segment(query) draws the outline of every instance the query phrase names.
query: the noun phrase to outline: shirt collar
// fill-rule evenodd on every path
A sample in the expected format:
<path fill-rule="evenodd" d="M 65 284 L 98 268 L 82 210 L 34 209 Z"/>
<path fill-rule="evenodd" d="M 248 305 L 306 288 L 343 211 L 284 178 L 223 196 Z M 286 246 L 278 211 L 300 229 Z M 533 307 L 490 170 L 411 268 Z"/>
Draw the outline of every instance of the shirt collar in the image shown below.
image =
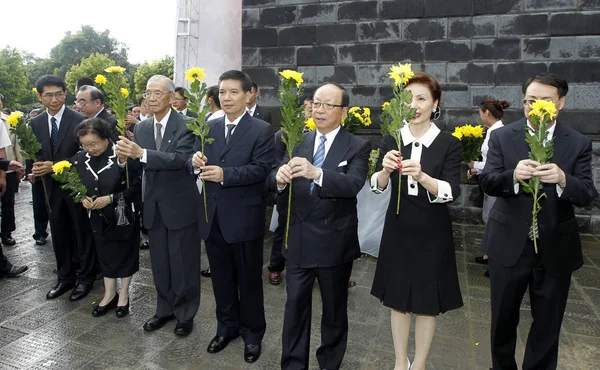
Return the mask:
<path fill-rule="evenodd" d="M 436 138 L 441 131 L 433 122 L 430 122 L 430 127 L 426 133 L 418 139 L 415 138 L 410 131 L 409 126 L 405 125 L 401 130 L 402 142 L 404 146 L 411 144 L 415 141 L 419 142 L 428 148 Z"/>
<path fill-rule="evenodd" d="M 255 110 L 257 106 L 257 104 L 256 104 L 251 108 L 247 108 L 247 111 L 250 112 L 254 113 Z"/>
<path fill-rule="evenodd" d="M 547 130 L 548 134 L 547 139 L 551 141 L 554 136 L 554 132 L 557 124 L 556 120 L 553 125 L 548 129 Z M 530 132 L 533 132 L 533 128 L 529 120 L 527 122 L 528 128 Z"/>
<path fill-rule="evenodd" d="M 52 116 L 50 114 L 48 111 L 48 109 L 46 109 L 46 113 L 48 114 L 48 122 L 51 123 L 51 117 L 55 117 L 59 124 L 61 120 L 66 107 L 64 104 L 63 105 L 56 115 Z"/>
<path fill-rule="evenodd" d="M 341 128 L 341 125 L 332 131 L 324 135 L 319 132 L 317 128 L 316 133 L 315 141 L 316 143 L 320 143 L 320 138 L 321 136 L 325 136 L 326 138 L 326 142 L 331 143 L 332 143 L 335 138 L 339 132 Z"/>
<path fill-rule="evenodd" d="M 103 107 L 92 117 L 98 117 L 98 116 L 104 109 L 104 107 Z"/>
<path fill-rule="evenodd" d="M 178 111 L 178 115 L 180 111 L 181 113 L 181 114 L 185 116 L 187 113 L 187 109 L 188 111 L 187 107 L 183 109 L 184 110 Z"/>
<path fill-rule="evenodd" d="M 170 115 L 173 110 L 171 109 L 169 109 L 166 115 L 159 121 L 162 125 L 162 129 L 164 130 L 166 128 Z M 155 124 L 158 123 L 156 119 L 156 116 L 154 116 L 154 122 Z"/>
<path fill-rule="evenodd" d="M 228 118 L 226 114 L 225 116 L 225 120 L 226 128 L 228 124 L 233 124 L 237 126 L 238 125 L 240 121 L 244 116 L 247 112 L 244 112 L 243 114 L 238 117 L 233 121 L 231 123 Z"/>
<path fill-rule="evenodd" d="M 503 123 L 502 120 L 499 120 L 493 124 L 488 130 L 491 130 L 496 129 L 502 127 L 503 127 Z"/>

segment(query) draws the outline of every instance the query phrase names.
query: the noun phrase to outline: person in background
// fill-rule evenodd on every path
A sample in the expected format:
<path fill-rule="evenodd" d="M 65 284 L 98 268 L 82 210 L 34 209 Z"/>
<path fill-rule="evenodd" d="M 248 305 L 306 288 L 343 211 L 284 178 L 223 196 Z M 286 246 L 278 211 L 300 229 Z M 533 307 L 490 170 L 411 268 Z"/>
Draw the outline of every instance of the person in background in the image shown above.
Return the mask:
<path fill-rule="evenodd" d="M 76 96 L 76 103 L 79 107 L 79 111 L 90 119 L 95 117 L 100 118 L 110 124 L 112 134 L 110 139 L 114 142 L 118 141 L 119 133 L 117 129 L 117 121 L 115 117 L 108 113 L 104 106 L 105 97 L 102 91 L 94 86 L 86 85 L 82 85 L 79 89 Z"/>
<path fill-rule="evenodd" d="M 260 119 L 272 125 L 272 120 L 270 111 L 258 105 L 257 101 L 260 95 L 257 84 L 253 82 L 252 85 L 252 89 L 247 103 L 246 104 L 247 109 L 249 113 L 252 117 Z"/>
<path fill-rule="evenodd" d="M 504 114 L 504 110 L 511 105 L 505 101 L 499 101 L 492 98 L 487 98 L 480 103 L 479 114 L 481 120 L 487 130 L 485 138 L 481 147 L 482 161 L 469 162 L 468 165 L 469 168 L 468 177 L 481 174 L 485 165 L 489 148 L 489 139 L 493 131 L 503 126 L 502 118 Z M 484 194 L 482 217 L 484 224 L 487 224 L 489 213 L 492 208 L 496 198 Z M 480 264 L 488 265 L 488 255 L 474 257 L 475 261 Z M 484 276 L 489 277 L 489 270 L 485 270 Z"/>
<path fill-rule="evenodd" d="M 190 100 L 186 96 L 187 91 L 182 87 L 176 87 L 173 96 L 171 103 L 176 112 L 181 115 L 193 118 L 197 118 L 197 113 L 188 110 L 187 106 Z"/>
<path fill-rule="evenodd" d="M 221 107 L 219 97 L 219 89 L 217 85 L 214 85 L 208 88 L 207 93 L 205 100 L 205 104 L 210 104 L 210 110 L 206 117 L 206 120 L 209 121 L 223 117 L 225 114 Z"/>

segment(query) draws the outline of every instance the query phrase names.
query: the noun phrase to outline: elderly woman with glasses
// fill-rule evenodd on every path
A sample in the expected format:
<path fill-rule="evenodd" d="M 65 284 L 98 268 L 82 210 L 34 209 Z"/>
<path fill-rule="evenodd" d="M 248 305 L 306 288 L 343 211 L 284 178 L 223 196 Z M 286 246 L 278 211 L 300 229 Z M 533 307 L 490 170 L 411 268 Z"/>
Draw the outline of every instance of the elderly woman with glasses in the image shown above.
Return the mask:
<path fill-rule="evenodd" d="M 71 161 L 80 175 L 81 181 L 87 188 L 87 197 L 82 203 L 87 210 L 90 224 L 93 233 L 98 261 L 104 277 L 105 292 L 103 299 L 92 309 L 92 316 L 97 317 L 105 315 L 110 309 L 116 308 L 116 317 L 125 317 L 129 311 L 129 288 L 133 274 L 139 270 L 139 223 L 135 220 L 136 214 L 133 204 L 137 202 L 141 192 L 141 166 L 138 160 L 127 159 L 128 167 L 129 187 L 127 183 L 126 167 L 124 167 L 125 159 L 118 158 L 111 138 L 111 128 L 107 122 L 99 118 L 90 118 L 81 122 L 76 129 L 76 135 L 83 150 L 77 153 Z M 117 294 L 117 278 L 121 278 L 121 293 Z"/>

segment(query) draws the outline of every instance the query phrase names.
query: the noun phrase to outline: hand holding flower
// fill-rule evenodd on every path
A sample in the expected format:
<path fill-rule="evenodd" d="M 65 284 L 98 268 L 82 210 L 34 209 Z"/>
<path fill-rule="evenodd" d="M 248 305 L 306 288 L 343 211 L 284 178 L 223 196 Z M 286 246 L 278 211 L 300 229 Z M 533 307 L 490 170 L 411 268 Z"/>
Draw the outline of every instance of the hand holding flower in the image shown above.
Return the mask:
<path fill-rule="evenodd" d="M 390 150 L 384 157 L 382 163 L 384 171 L 390 174 L 397 170 L 401 168 L 402 157 L 400 152 L 396 150 Z"/>
<path fill-rule="evenodd" d="M 566 176 L 564 172 L 554 163 L 550 163 L 542 165 L 536 167 L 532 175 L 538 177 L 542 183 L 553 184 L 558 184 L 561 188 L 565 188 L 566 184 Z"/>
<path fill-rule="evenodd" d="M 34 176 L 39 177 L 49 174 L 53 173 L 53 168 L 52 170 L 53 162 L 51 161 L 42 161 L 40 162 L 35 162 L 33 165 L 32 171 L 34 175 Z"/>
<path fill-rule="evenodd" d="M 91 197 L 87 196 L 82 201 L 82 206 L 87 209 L 89 210 L 92 209 L 94 200 Z"/>
<path fill-rule="evenodd" d="M 316 167 L 305 158 L 301 157 L 294 157 L 288 164 L 292 169 L 292 178 L 298 178 L 302 177 L 311 180 L 316 180 L 320 177 L 321 173 L 317 167 Z"/>
<path fill-rule="evenodd" d="M 194 154 L 192 158 L 192 166 L 196 169 L 200 169 L 200 168 L 205 166 L 208 161 L 207 157 L 199 151 L 195 153 Z"/>
<path fill-rule="evenodd" d="M 293 176 L 293 172 L 292 167 L 288 164 L 284 164 L 279 168 L 277 172 L 276 177 L 277 184 L 279 189 L 283 188 L 292 181 Z"/>
<path fill-rule="evenodd" d="M 402 161 L 401 173 L 402 175 L 411 176 L 418 182 L 422 180 L 424 174 L 421 170 L 421 166 L 419 162 L 418 162 L 414 160 L 408 159 Z"/>
<path fill-rule="evenodd" d="M 518 163 L 513 174 L 513 179 L 515 182 L 531 179 L 534 175 L 534 171 L 535 173 L 537 167 L 542 165 L 538 162 L 530 159 L 526 159 L 518 162 Z"/>

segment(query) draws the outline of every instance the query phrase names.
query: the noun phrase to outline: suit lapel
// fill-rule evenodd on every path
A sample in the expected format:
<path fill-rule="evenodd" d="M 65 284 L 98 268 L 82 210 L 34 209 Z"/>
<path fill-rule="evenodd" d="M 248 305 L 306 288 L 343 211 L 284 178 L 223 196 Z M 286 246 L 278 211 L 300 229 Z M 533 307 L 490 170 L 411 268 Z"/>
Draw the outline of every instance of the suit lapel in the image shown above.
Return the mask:
<path fill-rule="evenodd" d="M 53 158 L 52 148 L 50 139 L 50 135 L 48 121 L 48 114 L 45 112 L 39 116 L 39 120 L 42 127 L 38 131 L 39 137 L 36 137 L 42 146 L 42 152 L 46 160 L 52 160 Z"/>
<path fill-rule="evenodd" d="M 513 144 L 515 149 L 515 153 L 517 157 L 517 162 L 523 159 L 529 158 L 529 147 L 525 140 L 525 127 L 526 121 L 525 119 L 521 119 L 514 124 L 513 131 L 514 134 L 513 139 Z"/>
<path fill-rule="evenodd" d="M 566 153 L 569 153 L 570 141 L 568 140 L 569 134 L 567 130 L 561 125 L 555 122 L 556 127 L 554 132 L 553 143 L 553 147 L 554 151 L 553 156 L 550 161 L 560 166 L 562 159 Z"/>
<path fill-rule="evenodd" d="M 314 141 L 315 143 L 316 132 L 311 132 L 305 136 L 303 141 L 296 152 L 296 156 L 305 158 L 312 163 L 313 161 Z M 303 178 L 298 178 L 294 183 L 300 193 L 304 195 L 309 197 L 316 196 L 316 191 L 311 196 L 310 191 L 310 185 L 311 181 Z"/>
<path fill-rule="evenodd" d="M 328 169 L 335 170 L 346 154 L 350 148 L 348 132 L 342 127 L 336 136 L 331 146 L 323 163 L 322 168 Z"/>
<path fill-rule="evenodd" d="M 53 149 L 53 157 L 57 152 L 59 147 L 67 134 L 68 131 L 71 130 L 71 125 L 72 119 L 71 112 L 69 108 L 65 107 L 65 110 L 61 119 L 56 144 Z"/>
<path fill-rule="evenodd" d="M 235 128 L 229 141 L 224 147 L 223 150 L 222 155 L 226 154 L 243 136 L 248 129 L 250 128 L 251 124 L 251 118 L 249 114 L 245 113 Z M 223 138 L 225 134 L 225 129 L 223 127 Z M 223 119 L 223 124 L 224 126 L 225 119 Z"/>

